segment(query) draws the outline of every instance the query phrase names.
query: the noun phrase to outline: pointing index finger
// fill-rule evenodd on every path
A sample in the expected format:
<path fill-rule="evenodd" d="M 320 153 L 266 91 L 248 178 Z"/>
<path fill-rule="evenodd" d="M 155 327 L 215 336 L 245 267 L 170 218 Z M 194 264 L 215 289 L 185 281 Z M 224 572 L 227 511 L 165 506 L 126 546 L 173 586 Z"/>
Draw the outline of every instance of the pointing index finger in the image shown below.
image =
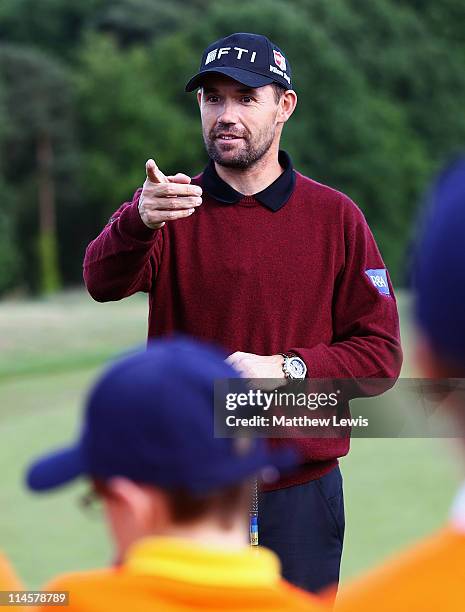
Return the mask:
<path fill-rule="evenodd" d="M 153 159 L 149 159 L 146 163 L 146 175 L 149 181 L 155 184 L 164 183 L 170 182 L 168 179 L 159 168 Z"/>

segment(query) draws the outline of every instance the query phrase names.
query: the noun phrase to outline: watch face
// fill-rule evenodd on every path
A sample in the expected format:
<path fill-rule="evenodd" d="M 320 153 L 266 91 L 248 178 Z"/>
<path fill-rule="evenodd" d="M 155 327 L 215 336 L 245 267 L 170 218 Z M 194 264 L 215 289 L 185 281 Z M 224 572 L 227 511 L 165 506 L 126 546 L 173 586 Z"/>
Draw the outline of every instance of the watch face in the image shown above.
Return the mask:
<path fill-rule="evenodd" d="M 288 366 L 290 373 L 293 378 L 304 378 L 306 371 L 305 365 L 301 359 L 297 357 L 293 357 L 290 361 Z"/>

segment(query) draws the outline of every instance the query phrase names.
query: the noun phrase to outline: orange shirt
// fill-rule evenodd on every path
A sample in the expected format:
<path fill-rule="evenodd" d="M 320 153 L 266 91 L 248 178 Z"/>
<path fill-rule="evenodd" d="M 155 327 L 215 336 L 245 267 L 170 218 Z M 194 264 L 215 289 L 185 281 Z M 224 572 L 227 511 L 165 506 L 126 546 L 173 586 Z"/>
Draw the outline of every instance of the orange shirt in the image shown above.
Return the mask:
<path fill-rule="evenodd" d="M 465 612 L 465 532 L 450 525 L 437 533 L 379 567 L 341 589 L 334 612 Z"/>
<path fill-rule="evenodd" d="M 262 610 L 270 611 L 316 611 L 321 609 L 316 598 L 297 589 L 281 579 L 279 561 L 273 553 L 263 548 L 256 549 L 246 548 L 240 551 L 221 551 L 184 540 L 173 538 L 149 538 L 136 544 L 121 567 L 67 575 L 57 578 L 46 586 L 45 590 L 69 591 L 70 601 L 66 612 L 95 612 L 105 610 L 113 612 L 137 612 L 159 610 L 170 612 L 192 610 L 237 610 L 255 612 Z M 58 608 L 43 606 L 40 610 L 54 612 Z"/>
<path fill-rule="evenodd" d="M 19 590 L 23 589 L 23 586 L 14 572 L 9 562 L 5 556 L 0 553 L 0 591 L 10 591 Z"/>

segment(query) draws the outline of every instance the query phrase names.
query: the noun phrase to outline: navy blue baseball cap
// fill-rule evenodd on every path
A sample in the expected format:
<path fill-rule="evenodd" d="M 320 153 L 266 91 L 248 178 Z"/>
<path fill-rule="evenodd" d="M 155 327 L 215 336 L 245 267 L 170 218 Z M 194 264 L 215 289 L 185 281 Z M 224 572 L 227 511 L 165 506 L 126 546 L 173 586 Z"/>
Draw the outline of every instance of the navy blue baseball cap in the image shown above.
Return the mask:
<path fill-rule="evenodd" d="M 206 493 L 244 480 L 268 466 L 278 469 L 295 465 L 295 457 L 288 452 L 269 451 L 263 439 L 214 438 L 213 427 L 214 380 L 238 378 L 237 372 L 224 361 L 225 355 L 216 348 L 181 338 L 153 342 L 145 349 L 119 359 L 100 376 L 88 397 L 81 434 L 76 442 L 65 448 L 55 451 L 36 461 L 27 472 L 27 484 L 34 491 L 44 491 L 66 484 L 81 476 L 105 480 L 119 475 L 137 482 L 154 485 L 164 489 L 182 488 L 193 493 Z"/>
<path fill-rule="evenodd" d="M 413 280 L 415 292 L 415 311 L 419 327 L 428 338 L 433 349 L 441 356 L 459 365 L 465 365 L 465 156 L 449 164 L 438 177 L 429 195 L 427 211 L 422 223 L 422 229 L 413 260 Z"/>
<path fill-rule="evenodd" d="M 227 76 L 249 87 L 256 88 L 270 84 L 274 82 L 286 89 L 293 89 L 291 78 L 291 68 L 288 60 L 279 47 L 269 40 L 266 36 L 250 33 L 234 33 L 213 43 L 207 47 L 202 56 L 199 72 L 190 79 L 185 88 L 185 92 L 190 92 L 202 85 L 206 74 L 219 73 Z"/>

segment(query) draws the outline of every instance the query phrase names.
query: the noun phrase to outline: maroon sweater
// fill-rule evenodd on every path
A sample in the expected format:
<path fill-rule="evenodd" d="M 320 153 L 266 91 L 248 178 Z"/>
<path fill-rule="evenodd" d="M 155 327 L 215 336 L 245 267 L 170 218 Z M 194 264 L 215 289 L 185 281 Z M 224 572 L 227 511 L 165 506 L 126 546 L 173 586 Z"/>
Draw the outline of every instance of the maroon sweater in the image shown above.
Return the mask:
<path fill-rule="evenodd" d="M 151 230 L 143 224 L 138 211 L 139 188 L 131 201 L 119 208 L 100 234 L 87 248 L 84 264 L 84 277 L 89 292 L 96 301 L 118 300 L 139 291 L 149 292 L 149 338 L 178 332 L 221 344 L 228 352 L 242 351 L 265 355 L 291 351 L 303 358 L 311 378 L 382 377 L 397 379 L 402 362 L 397 309 L 392 287 L 388 277 L 390 295 L 381 293 L 365 272 L 386 268 L 362 212 L 346 195 L 295 172 L 289 200 L 276 211 L 266 207 L 253 196 L 242 196 L 234 205 L 219 201 L 206 193 L 201 174 L 192 181 L 204 187 L 203 204 L 192 216 L 166 224 L 161 230 Z M 279 482 L 274 488 L 305 482 L 322 476 L 337 464 L 337 459 L 349 451 L 349 438 L 308 439 L 292 440 L 304 458 L 300 470 Z"/>

